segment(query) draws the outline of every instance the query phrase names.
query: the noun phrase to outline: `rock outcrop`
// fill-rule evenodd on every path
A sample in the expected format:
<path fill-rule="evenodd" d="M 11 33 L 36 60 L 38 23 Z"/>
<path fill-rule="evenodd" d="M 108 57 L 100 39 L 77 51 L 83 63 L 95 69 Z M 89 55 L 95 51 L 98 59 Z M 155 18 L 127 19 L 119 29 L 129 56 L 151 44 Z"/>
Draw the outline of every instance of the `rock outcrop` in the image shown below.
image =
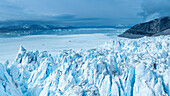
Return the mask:
<path fill-rule="evenodd" d="M 135 25 L 131 28 L 124 32 L 123 34 L 117 36 L 122 37 L 130 38 L 134 39 L 139 38 L 146 36 L 153 36 L 166 35 L 170 35 L 170 16 L 166 16 L 166 17 L 159 18 L 148 22 Z"/>

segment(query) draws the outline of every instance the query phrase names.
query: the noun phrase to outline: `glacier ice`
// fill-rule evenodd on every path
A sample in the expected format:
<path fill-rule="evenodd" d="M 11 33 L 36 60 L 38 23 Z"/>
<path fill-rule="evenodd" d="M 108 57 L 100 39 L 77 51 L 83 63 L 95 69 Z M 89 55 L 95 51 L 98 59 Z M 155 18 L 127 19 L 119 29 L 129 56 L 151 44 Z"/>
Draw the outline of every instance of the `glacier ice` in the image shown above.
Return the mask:
<path fill-rule="evenodd" d="M 5 66 L 0 63 L 0 96 L 22 96 L 23 94 L 21 91 L 21 89 L 17 82 L 12 78 L 11 77 L 7 72 L 7 69 L 4 67 Z"/>
<path fill-rule="evenodd" d="M 65 50 L 53 56 L 46 51 L 41 51 L 41 52 L 37 50 L 33 51 L 29 51 L 21 46 L 14 62 L 10 64 L 7 62 L 4 64 L 0 64 L 0 95 L 3 96 L 68 96 L 170 96 L 170 69 L 169 71 L 170 64 L 170 36 L 160 36 L 158 37 L 146 37 L 138 39 L 133 40 L 124 38 L 116 38 L 94 49 L 84 50 L 82 49 L 77 51 L 69 50 Z"/>

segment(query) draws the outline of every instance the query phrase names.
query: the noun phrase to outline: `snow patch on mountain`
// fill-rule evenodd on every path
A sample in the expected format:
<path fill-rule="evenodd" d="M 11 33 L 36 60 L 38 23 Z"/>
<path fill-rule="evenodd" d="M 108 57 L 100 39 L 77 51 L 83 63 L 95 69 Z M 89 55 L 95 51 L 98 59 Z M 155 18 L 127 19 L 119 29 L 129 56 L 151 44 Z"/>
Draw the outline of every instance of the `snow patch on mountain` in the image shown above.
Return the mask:
<path fill-rule="evenodd" d="M 0 85 L 2 90 L 0 90 L 2 95 L 14 95 L 21 96 L 19 95 L 34 96 L 107 96 L 105 95 L 112 96 L 151 96 L 170 95 L 170 78 L 169 80 L 170 72 L 169 68 L 170 66 L 170 36 L 160 36 L 158 37 L 146 37 L 138 39 L 133 40 L 124 38 L 117 38 L 106 43 L 94 49 L 86 50 L 82 49 L 76 52 L 72 50 L 65 50 L 53 56 L 46 51 L 39 52 L 38 50 L 32 51 L 28 51 L 21 46 L 21 47 L 16 58 L 12 64 L 8 64 L 0 65 L 1 70 L 0 71 L 2 79 Z M 4 74 L 9 78 L 5 80 Z M 9 84 L 13 86 L 15 87 L 9 87 Z M 3 82 L 7 82 L 5 86 Z M 5 90 L 7 86 L 9 90 Z"/>

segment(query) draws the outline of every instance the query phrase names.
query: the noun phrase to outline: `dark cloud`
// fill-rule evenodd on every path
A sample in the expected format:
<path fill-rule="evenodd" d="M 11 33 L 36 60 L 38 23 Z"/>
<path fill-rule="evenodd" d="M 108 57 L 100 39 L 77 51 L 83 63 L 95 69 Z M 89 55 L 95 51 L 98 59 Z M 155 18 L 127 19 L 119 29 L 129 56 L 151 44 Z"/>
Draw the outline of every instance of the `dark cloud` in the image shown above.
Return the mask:
<path fill-rule="evenodd" d="M 66 22 L 69 24 L 73 23 L 80 24 L 78 23 L 85 24 L 89 23 L 93 24 L 108 25 L 127 24 L 125 25 L 131 24 L 135 24 L 141 22 L 141 16 L 145 17 L 149 16 L 151 12 L 150 11 L 146 12 L 144 12 L 148 10 L 143 7 L 148 7 L 148 5 L 144 3 L 143 4 L 141 10 L 141 0 L 0 0 L 0 15 L 0 20 L 53 20 Z M 139 17 L 138 13 L 141 12 Z M 145 1 L 144 2 L 148 2 L 146 1 Z M 140 11 L 143 10 L 142 12 Z"/>
<path fill-rule="evenodd" d="M 164 16 L 170 15 L 170 0 L 142 0 L 142 5 L 141 3 L 142 10 L 143 11 L 138 14 L 143 17 L 143 18 L 147 20 L 147 19 L 151 19 L 159 17 Z"/>

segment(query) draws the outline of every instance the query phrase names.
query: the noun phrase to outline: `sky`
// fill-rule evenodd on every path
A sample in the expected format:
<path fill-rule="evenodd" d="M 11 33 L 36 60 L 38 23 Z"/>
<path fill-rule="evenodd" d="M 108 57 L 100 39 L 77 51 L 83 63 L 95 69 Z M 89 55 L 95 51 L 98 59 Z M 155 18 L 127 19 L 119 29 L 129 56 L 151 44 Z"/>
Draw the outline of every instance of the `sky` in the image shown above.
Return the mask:
<path fill-rule="evenodd" d="M 69 24 L 82 25 L 94 25 L 98 26 L 107 25 L 133 25 L 142 22 L 146 21 L 163 16 L 170 15 L 170 0 L 0 0 L 0 21 L 15 20 L 49 20 L 54 21 L 63 22 L 69 25 Z"/>

